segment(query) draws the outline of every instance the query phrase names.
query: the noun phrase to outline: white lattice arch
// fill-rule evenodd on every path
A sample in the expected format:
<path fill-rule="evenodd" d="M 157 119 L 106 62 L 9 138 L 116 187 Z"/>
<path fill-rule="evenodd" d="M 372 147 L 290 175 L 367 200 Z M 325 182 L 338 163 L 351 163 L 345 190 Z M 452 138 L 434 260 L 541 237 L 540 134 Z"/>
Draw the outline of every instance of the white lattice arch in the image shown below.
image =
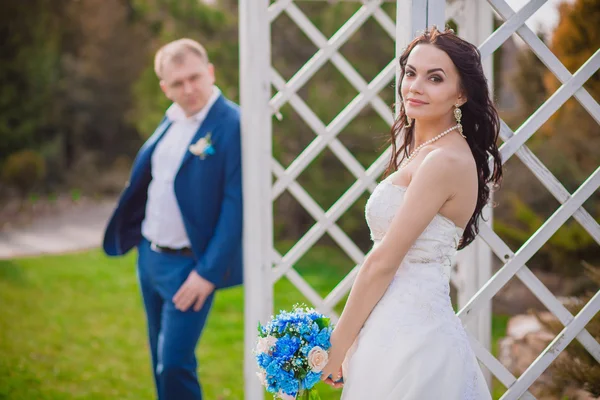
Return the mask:
<path fill-rule="evenodd" d="M 531 0 L 516 13 L 504 0 L 453 0 L 446 4 L 445 0 L 397 0 L 397 25 L 380 7 L 384 0 L 364 0 L 361 8 L 330 38 L 326 38 L 303 13 L 293 0 L 241 0 L 240 5 L 241 90 L 245 228 L 245 397 L 252 400 L 263 399 L 263 390 L 255 376 L 256 368 L 252 351 L 258 321 L 265 321 L 272 313 L 274 283 L 283 276 L 287 277 L 309 301 L 323 312 L 335 316 L 334 307 L 347 293 L 365 255 L 335 223 L 364 191 L 372 191 L 390 156 L 389 148 L 366 171 L 335 136 L 369 103 L 387 124 L 393 123 L 393 113 L 377 94 L 397 75 L 397 63 L 393 59 L 371 82 L 367 82 L 337 50 L 371 17 L 395 40 L 397 55 L 418 32 L 432 25 L 442 26 L 450 17 L 459 23 L 461 37 L 479 45 L 487 75 L 492 83 L 492 54 L 514 33 L 520 36 L 563 85 L 514 132 L 503 122 L 501 130 L 503 144 L 500 149 L 504 162 L 516 155 L 562 205 L 554 213 L 521 248 L 514 252 L 498 237 L 489 224 L 481 224 L 479 239 L 459 254 L 457 273 L 451 278 L 458 289 L 460 310 L 458 314 L 470 332 L 472 345 L 481 363 L 508 388 L 502 399 L 534 399 L 527 389 L 572 340 L 577 339 L 600 363 L 600 346 L 584 327 L 600 309 L 600 292 L 574 317 L 526 266 L 527 262 L 572 215 L 600 245 L 600 226 L 581 205 L 600 187 L 600 167 L 571 195 L 524 143 L 573 95 L 599 124 L 600 106 L 582 86 L 600 67 L 600 51 L 596 52 L 574 75 L 570 73 L 535 34 L 524 23 L 547 0 Z M 564 329 L 517 380 L 490 352 L 491 299 L 513 276 L 517 276 L 547 308 L 565 325 Z M 344 250 L 357 266 L 324 299 L 294 270 L 294 264 L 326 233 Z M 326 62 L 331 62 L 358 91 L 358 95 L 326 126 L 296 93 Z M 329 210 L 323 210 L 295 179 L 324 148 L 329 148 L 357 179 Z M 271 61 L 271 24 L 281 13 L 286 13 L 319 49 L 287 83 L 273 67 Z M 288 102 L 317 136 L 286 169 L 272 157 L 272 119 Z M 273 201 L 287 189 L 317 222 L 286 254 L 278 254 L 273 245 Z M 491 278 L 492 253 L 504 261 L 504 266 Z M 505 22 L 492 34 L 492 8 Z M 491 218 L 491 210 L 484 212 Z"/>

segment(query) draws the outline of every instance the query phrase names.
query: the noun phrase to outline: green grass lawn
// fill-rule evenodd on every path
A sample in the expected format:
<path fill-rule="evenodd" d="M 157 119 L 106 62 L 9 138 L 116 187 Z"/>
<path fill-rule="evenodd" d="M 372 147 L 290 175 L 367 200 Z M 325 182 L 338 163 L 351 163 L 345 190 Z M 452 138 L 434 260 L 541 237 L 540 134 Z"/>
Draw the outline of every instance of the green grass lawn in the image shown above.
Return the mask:
<path fill-rule="evenodd" d="M 147 348 L 142 304 L 136 281 L 134 253 L 124 258 L 108 259 L 99 250 L 71 255 L 0 261 L 0 399 L 22 400 L 65 399 L 152 399 L 154 395 Z M 243 399 L 242 355 L 243 351 L 243 289 L 236 288 L 219 292 L 198 349 L 199 371 L 207 400 Z M 314 248 L 297 266 L 302 274 L 322 295 L 332 288 L 346 270 L 346 262 L 326 248 Z M 275 290 L 276 309 L 286 308 L 305 299 L 288 281 L 277 282 Z M 494 320 L 494 341 L 504 333 L 507 318 L 498 315 Z M 339 399 L 339 393 L 320 383 L 323 400 Z M 498 388 L 496 399 L 505 389 Z"/>

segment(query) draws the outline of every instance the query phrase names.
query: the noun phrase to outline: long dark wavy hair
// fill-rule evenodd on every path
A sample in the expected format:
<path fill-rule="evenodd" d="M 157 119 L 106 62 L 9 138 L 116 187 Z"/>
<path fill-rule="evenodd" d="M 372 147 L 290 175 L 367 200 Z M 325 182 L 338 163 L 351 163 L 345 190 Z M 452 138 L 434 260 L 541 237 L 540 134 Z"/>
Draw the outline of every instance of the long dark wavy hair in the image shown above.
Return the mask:
<path fill-rule="evenodd" d="M 452 30 L 440 31 L 434 27 L 417 37 L 411 42 L 401 56 L 399 60 L 401 71 L 398 87 L 398 92 L 401 103 L 398 117 L 391 129 L 391 136 L 392 156 L 385 175 L 393 173 L 408 155 L 414 138 L 414 123 L 410 128 L 405 128 L 406 118 L 401 91 L 401 83 L 404 77 L 407 60 L 412 50 L 419 44 L 430 44 L 447 53 L 454 64 L 460 76 L 460 85 L 467 98 L 467 102 L 461 106 L 463 131 L 476 163 L 478 175 L 478 197 L 476 207 L 465 229 L 458 247 L 460 251 L 472 242 L 479 231 L 478 222 L 484 207 L 488 202 L 490 197 L 490 182 L 497 188 L 502 178 L 502 162 L 497 146 L 500 125 L 498 115 L 489 94 L 488 83 L 483 71 L 480 52 L 477 47 L 460 38 Z M 398 138 L 403 135 L 403 142 L 398 148 Z M 491 156 L 491 163 L 487 160 Z M 489 169 L 493 166 L 493 171 Z"/>

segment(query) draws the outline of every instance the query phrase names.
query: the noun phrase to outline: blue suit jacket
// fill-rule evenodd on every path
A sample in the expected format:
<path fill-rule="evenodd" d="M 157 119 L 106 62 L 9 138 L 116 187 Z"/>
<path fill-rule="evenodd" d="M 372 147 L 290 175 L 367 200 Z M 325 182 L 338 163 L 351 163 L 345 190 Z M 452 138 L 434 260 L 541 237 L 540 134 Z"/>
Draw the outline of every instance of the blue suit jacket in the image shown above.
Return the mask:
<path fill-rule="evenodd" d="M 196 270 L 201 276 L 215 284 L 216 289 L 242 284 L 242 189 L 240 127 L 239 107 L 221 95 L 214 104 L 193 138 L 192 143 L 210 133 L 215 153 L 202 159 L 187 150 L 174 181 L 174 189 L 196 262 Z M 105 232 L 103 244 L 104 251 L 111 256 L 123 255 L 142 241 L 141 226 L 145 216 L 148 187 L 151 180 L 151 157 L 156 146 L 172 123 L 165 117 L 154 133 L 141 148 L 133 164 L 130 180 L 123 191 Z"/>

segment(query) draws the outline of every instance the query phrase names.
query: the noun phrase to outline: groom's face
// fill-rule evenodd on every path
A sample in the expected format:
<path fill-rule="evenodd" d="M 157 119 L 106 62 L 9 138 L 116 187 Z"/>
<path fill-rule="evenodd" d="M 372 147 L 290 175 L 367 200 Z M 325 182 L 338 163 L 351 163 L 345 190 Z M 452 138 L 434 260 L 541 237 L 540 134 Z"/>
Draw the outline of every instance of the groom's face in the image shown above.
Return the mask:
<path fill-rule="evenodd" d="M 213 85 L 215 81 L 214 68 L 212 64 L 208 63 L 196 54 L 189 52 L 184 55 L 182 59 L 167 61 L 163 67 L 162 78 L 160 84 L 163 91 L 168 98 L 179 105 L 185 112 L 187 116 L 193 115 L 200 111 L 207 103 L 212 93 Z"/>

